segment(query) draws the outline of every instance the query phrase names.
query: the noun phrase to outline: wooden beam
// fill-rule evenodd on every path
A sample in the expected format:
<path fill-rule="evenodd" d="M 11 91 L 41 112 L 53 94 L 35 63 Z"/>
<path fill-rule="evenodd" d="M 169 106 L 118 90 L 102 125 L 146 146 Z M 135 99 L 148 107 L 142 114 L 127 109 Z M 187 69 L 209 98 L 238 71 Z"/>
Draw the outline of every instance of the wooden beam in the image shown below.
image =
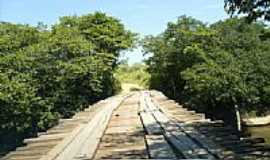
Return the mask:
<path fill-rule="evenodd" d="M 140 112 L 140 117 L 144 127 L 146 130 L 147 134 L 152 135 L 162 134 L 163 131 L 162 131 L 160 126 L 155 119 L 151 113 L 147 112 L 142 112 L 141 114 Z"/>
<path fill-rule="evenodd" d="M 177 159 L 177 158 L 172 149 L 169 145 L 165 139 L 163 135 L 146 135 L 146 139 L 148 151 L 151 159 Z"/>

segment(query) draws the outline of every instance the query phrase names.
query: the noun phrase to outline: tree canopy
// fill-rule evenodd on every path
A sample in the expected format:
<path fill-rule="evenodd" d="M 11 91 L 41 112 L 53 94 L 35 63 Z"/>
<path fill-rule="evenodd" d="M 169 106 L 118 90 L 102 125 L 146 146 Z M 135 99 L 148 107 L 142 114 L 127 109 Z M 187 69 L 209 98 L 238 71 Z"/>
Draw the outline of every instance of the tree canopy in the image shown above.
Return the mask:
<path fill-rule="evenodd" d="M 239 106 L 242 112 L 248 112 L 252 110 L 258 111 L 258 114 L 265 112 L 259 112 L 270 106 L 269 97 L 270 68 L 268 64 L 270 63 L 270 41 L 267 35 L 269 29 L 262 23 L 257 23 L 247 24 L 244 19 L 233 18 L 215 23 L 209 26 L 191 17 L 182 16 L 175 22 L 169 22 L 165 31 L 157 36 L 147 36 L 143 42 L 144 52 L 151 57 L 146 61 L 150 75 L 150 87 L 156 89 L 160 90 L 170 97 L 178 100 L 200 111 L 209 111 L 219 108 L 225 108 L 232 109 L 235 105 Z"/>
<path fill-rule="evenodd" d="M 225 0 L 225 8 L 228 10 L 226 11 L 232 15 L 237 14 L 246 14 L 248 18 L 249 21 L 253 21 L 259 18 L 261 18 L 268 21 L 270 20 L 270 4 L 269 0 Z"/>
<path fill-rule="evenodd" d="M 102 13 L 98 12 L 81 16 L 67 16 L 60 18 L 59 22 L 48 29 L 43 24 L 33 27 L 28 25 L 14 24 L 4 22 L 0 23 L 0 129 L 0 143 L 4 145 L 6 140 L 10 140 L 14 142 L 26 136 L 34 135 L 39 131 L 43 131 L 57 123 L 58 119 L 72 116 L 77 111 L 81 110 L 89 104 L 93 103 L 99 100 L 112 95 L 119 91 L 120 84 L 114 77 L 114 71 L 117 65 L 117 60 L 120 52 L 133 47 L 136 40 L 136 35 L 125 29 L 124 25 L 117 19 Z M 10 136 L 12 139 L 6 138 Z"/>

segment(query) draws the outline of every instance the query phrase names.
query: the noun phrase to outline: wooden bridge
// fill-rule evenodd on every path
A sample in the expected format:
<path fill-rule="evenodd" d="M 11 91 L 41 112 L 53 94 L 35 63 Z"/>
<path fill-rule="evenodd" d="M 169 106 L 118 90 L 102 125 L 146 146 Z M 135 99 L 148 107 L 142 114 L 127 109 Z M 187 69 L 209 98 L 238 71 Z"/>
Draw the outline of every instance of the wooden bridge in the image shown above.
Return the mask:
<path fill-rule="evenodd" d="M 76 160 L 99 159 L 212 159 L 224 159 L 228 160 L 239 159 L 270 159 L 270 148 L 260 144 L 264 142 L 262 138 L 252 138 L 247 135 L 240 134 L 220 121 L 212 121 L 205 118 L 204 114 L 200 114 L 186 109 L 172 100 L 170 100 L 161 93 L 156 91 L 144 91 L 140 92 L 135 92 L 124 95 L 115 96 L 99 102 L 78 113 L 71 119 L 60 120 L 60 124 L 50 129 L 45 133 L 40 133 L 37 138 L 25 139 L 25 146 L 19 147 L 2 158 L 2 160 Z"/>

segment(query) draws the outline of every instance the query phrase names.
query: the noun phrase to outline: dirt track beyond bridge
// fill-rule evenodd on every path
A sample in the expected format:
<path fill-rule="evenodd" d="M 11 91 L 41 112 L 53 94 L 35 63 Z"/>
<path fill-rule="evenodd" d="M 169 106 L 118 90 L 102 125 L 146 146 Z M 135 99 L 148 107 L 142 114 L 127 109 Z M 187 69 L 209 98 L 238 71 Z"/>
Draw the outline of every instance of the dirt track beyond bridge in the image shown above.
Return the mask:
<path fill-rule="evenodd" d="M 169 99 L 160 92 L 156 91 L 138 91 L 112 97 L 101 101 L 78 113 L 70 119 L 64 119 L 56 126 L 44 133 L 40 133 L 38 137 L 24 140 L 25 146 L 19 147 L 0 159 L 5 160 L 75 160 L 98 159 L 212 159 L 237 159 L 270 159 L 270 148 L 266 146 L 262 145 L 264 139 L 258 138 L 253 138 L 233 130 L 230 126 L 226 126 L 222 121 L 212 121 L 206 118 L 204 114 L 196 113 L 185 108 L 174 101 Z"/>

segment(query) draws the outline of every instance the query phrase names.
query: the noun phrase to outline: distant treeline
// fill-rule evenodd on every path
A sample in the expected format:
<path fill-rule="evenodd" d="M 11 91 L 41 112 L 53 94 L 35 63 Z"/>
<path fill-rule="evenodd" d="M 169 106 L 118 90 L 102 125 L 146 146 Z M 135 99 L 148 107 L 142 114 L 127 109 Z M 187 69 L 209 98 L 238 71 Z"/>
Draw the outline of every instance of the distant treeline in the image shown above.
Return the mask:
<path fill-rule="evenodd" d="M 232 18 L 209 25 L 187 16 L 180 16 L 176 22 L 169 22 L 165 31 L 157 36 L 149 36 L 143 40 L 143 44 L 144 52 L 151 57 L 147 60 L 148 70 L 151 76 L 149 83 L 151 88 L 157 89 L 163 92 L 170 97 L 176 99 L 197 110 L 214 114 L 216 110 L 233 110 L 237 105 L 243 113 L 248 113 L 255 112 L 255 115 L 265 114 L 270 108 L 270 31 L 269 26 L 261 22 L 248 23 L 245 19 Z M 222 115 L 224 113 L 218 112 Z"/>
<path fill-rule="evenodd" d="M 7 143 L 14 143 L 21 140 L 24 136 L 35 135 L 38 131 L 43 131 L 57 123 L 58 119 L 72 116 L 75 112 L 81 110 L 89 104 L 112 95 L 120 89 L 120 85 L 113 76 L 113 71 L 117 65 L 117 60 L 121 51 L 128 48 L 133 47 L 136 35 L 125 29 L 118 19 L 97 12 L 97 13 L 80 16 L 68 16 L 60 18 L 59 22 L 48 29 L 45 25 L 41 23 L 36 27 L 32 27 L 28 25 L 14 24 L 3 22 L 0 23 L 0 146 L 3 147 Z"/>
<path fill-rule="evenodd" d="M 137 63 L 130 65 L 124 62 L 125 63 L 122 63 L 118 66 L 116 71 L 115 74 L 116 78 L 122 83 L 127 83 L 136 84 L 142 87 L 148 87 L 148 81 L 150 76 L 146 70 L 146 65 L 142 63 Z"/>

